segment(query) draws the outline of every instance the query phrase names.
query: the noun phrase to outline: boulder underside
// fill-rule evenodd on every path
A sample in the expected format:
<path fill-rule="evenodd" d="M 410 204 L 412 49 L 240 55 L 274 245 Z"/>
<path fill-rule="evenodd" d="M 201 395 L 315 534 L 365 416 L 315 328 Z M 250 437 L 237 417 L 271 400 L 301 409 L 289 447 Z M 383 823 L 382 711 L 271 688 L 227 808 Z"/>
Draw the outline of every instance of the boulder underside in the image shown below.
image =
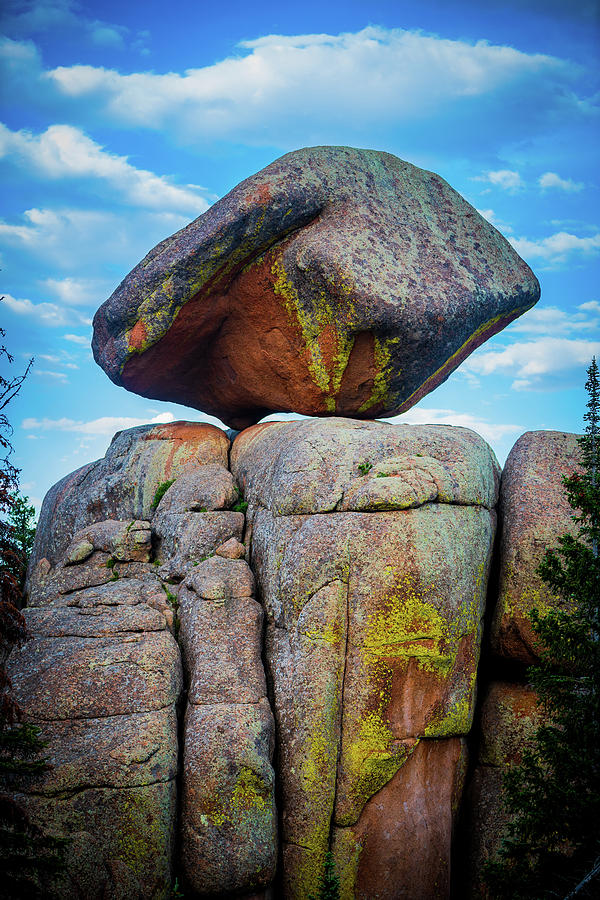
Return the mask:
<path fill-rule="evenodd" d="M 484 441 L 468 429 L 433 426 L 396 426 L 337 418 L 257 426 L 239 434 L 232 446 L 219 428 L 191 423 L 139 428 L 117 434 L 104 459 L 66 477 L 46 497 L 28 579 L 26 617 L 33 639 L 9 657 L 8 670 L 26 720 L 41 726 L 52 768 L 44 775 L 14 784 L 14 795 L 43 829 L 68 836 L 65 870 L 43 887 L 49 898 L 169 898 L 176 878 L 186 897 L 306 898 L 318 894 L 327 851 L 332 852 L 344 899 L 447 898 L 457 889 L 451 856 L 466 838 L 457 834 L 460 813 L 472 823 L 463 859 L 469 859 L 467 882 L 455 896 L 485 896 L 480 880 L 481 864 L 497 846 L 503 820 L 498 801 L 500 774 L 540 717 L 530 688 L 498 679 L 485 689 L 479 750 L 471 739 L 488 579 L 496 527 L 500 468 Z M 504 490 L 500 570 L 519 536 L 514 509 L 528 474 L 520 460 L 546 458 L 534 448 L 513 458 Z M 538 479 L 539 519 L 543 519 L 543 477 L 553 492 L 558 475 L 548 472 Z M 492 653 L 508 652 L 495 631 Z M 573 450 L 571 437 L 547 438 L 555 443 Z M 475 768 L 467 784 L 469 753 L 475 750 Z M 494 620 L 506 622 L 507 603 Z"/>

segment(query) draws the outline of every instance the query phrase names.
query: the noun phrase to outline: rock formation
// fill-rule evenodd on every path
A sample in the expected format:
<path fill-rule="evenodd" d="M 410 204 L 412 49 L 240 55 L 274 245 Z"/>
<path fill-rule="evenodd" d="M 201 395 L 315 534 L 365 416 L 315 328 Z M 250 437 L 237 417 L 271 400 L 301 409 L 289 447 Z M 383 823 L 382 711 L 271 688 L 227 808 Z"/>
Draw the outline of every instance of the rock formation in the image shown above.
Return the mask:
<path fill-rule="evenodd" d="M 562 477 L 580 469 L 577 436 L 568 432 L 527 432 L 520 437 L 508 456 L 502 476 L 499 500 L 499 541 L 496 564 L 498 579 L 492 585 L 488 601 L 491 623 L 489 643 L 484 649 L 486 656 L 486 682 L 473 743 L 474 763 L 465 805 L 465 852 L 469 861 L 459 895 L 474 898 L 486 897 L 481 878 L 482 866 L 499 848 L 507 817 L 501 801 L 503 771 L 507 765 L 519 762 L 526 742 L 543 722 L 542 712 L 537 706 L 535 693 L 527 683 L 527 665 L 537 660 L 534 633 L 527 614 L 535 607 L 543 613 L 558 604 L 536 571 L 547 548 L 557 547 L 559 536 L 577 531 L 571 517 L 573 512 L 565 498 Z"/>
<path fill-rule="evenodd" d="M 176 874 L 188 897 L 304 900 L 317 891 L 326 851 L 332 849 L 344 900 L 450 897 L 453 853 L 466 880 L 453 896 L 484 897 L 480 867 L 498 845 L 505 818 L 500 801 L 502 769 L 516 760 L 539 718 L 534 694 L 519 674 L 524 641 L 501 642 L 493 629 L 477 724 L 473 727 L 482 629 L 495 528 L 500 469 L 485 442 L 468 429 L 437 426 L 393 426 L 344 418 L 255 425 L 230 442 L 219 428 L 189 423 L 139 428 L 117 434 L 105 458 L 63 479 L 46 497 L 28 581 L 27 622 L 35 638 L 9 658 L 9 674 L 28 721 L 41 725 L 53 767 L 45 776 L 17 784 L 16 795 L 39 825 L 69 837 L 66 870 L 47 891 L 51 898 L 168 898 Z M 574 435 L 535 433 L 522 436 L 509 457 L 500 489 L 499 591 L 494 620 L 507 634 L 523 634 L 524 615 L 514 585 L 530 584 L 545 545 L 531 540 L 538 533 L 550 544 L 569 526 L 569 509 L 560 505 L 560 475 L 576 463 Z M 552 603 L 537 584 L 536 604 Z"/>
<path fill-rule="evenodd" d="M 440 177 L 385 153 L 341 147 L 317 147 L 289 153 L 237 187 L 186 228 L 156 246 L 96 313 L 93 346 L 96 360 L 114 382 L 144 396 L 175 401 L 214 414 L 235 428 L 247 427 L 269 412 L 290 410 L 311 415 L 346 415 L 370 419 L 405 411 L 442 382 L 478 346 L 532 306 L 540 296 L 537 279 L 504 238 Z"/>
<path fill-rule="evenodd" d="M 301 899 L 317 893 L 326 851 L 332 847 L 345 898 L 445 897 L 450 885 L 451 838 L 466 768 L 465 738 L 471 727 L 486 588 L 495 524 L 499 469 L 491 451 L 474 433 L 460 428 L 398 426 L 338 419 L 252 427 L 238 436 L 231 451 L 231 468 L 247 500 L 252 562 L 266 614 L 265 654 L 277 725 L 284 897 Z"/>
<path fill-rule="evenodd" d="M 287 155 L 243 183 L 192 224 L 151 251 L 96 314 L 93 352 L 112 380 L 145 396 L 177 400 L 213 413 L 242 430 L 233 441 L 218 427 L 187 422 L 137 428 L 116 435 L 104 459 L 83 467 L 52 487 L 44 502 L 28 576 L 26 618 L 34 639 L 9 657 L 8 673 L 27 720 L 41 725 L 53 768 L 44 775 L 15 783 L 15 795 L 40 827 L 68 837 L 65 868 L 44 891 L 51 900 L 167 900 L 176 877 L 188 899 L 304 900 L 317 895 L 327 853 L 332 853 L 344 900 L 428 900 L 485 896 L 481 865 L 497 849 L 505 819 L 500 802 L 501 778 L 540 718 L 524 669 L 537 653 L 526 617 L 531 607 L 555 603 L 534 573 L 544 549 L 570 526 L 559 476 L 577 466 L 575 436 L 544 432 L 524 435 L 511 451 L 502 480 L 495 456 L 482 438 L 467 429 L 360 421 L 405 410 L 441 382 L 472 350 L 538 300 L 537 280 L 504 239 L 440 178 L 381 152 L 315 147 Z M 299 422 L 253 424 L 269 410 L 294 410 L 322 417 Z M 495 542 L 498 490 L 501 534 Z"/>

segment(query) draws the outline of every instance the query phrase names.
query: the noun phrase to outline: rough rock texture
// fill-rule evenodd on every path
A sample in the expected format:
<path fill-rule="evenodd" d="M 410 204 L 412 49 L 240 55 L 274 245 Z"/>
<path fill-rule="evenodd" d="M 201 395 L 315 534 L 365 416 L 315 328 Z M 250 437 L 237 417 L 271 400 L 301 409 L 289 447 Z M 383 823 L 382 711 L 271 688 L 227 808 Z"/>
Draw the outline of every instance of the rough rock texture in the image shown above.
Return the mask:
<path fill-rule="evenodd" d="M 535 637 L 528 614 L 535 605 L 542 613 L 557 602 L 536 572 L 546 548 L 557 547 L 559 536 L 567 532 L 576 533 L 576 527 L 571 518 L 573 511 L 565 497 L 562 476 L 578 471 L 580 453 L 576 434 L 543 431 L 527 433 L 520 437 L 508 456 L 502 477 L 499 506 L 502 525 L 499 555 L 499 586 L 492 627 L 492 651 L 503 658 L 529 664 L 536 660 Z"/>
<path fill-rule="evenodd" d="M 238 436 L 231 451 L 232 469 L 248 502 L 252 566 L 259 584 L 267 621 L 266 658 L 277 723 L 282 834 L 283 892 L 286 898 L 304 898 L 317 890 L 325 852 L 331 845 L 344 883 L 343 898 L 443 897 L 448 884 L 453 821 L 464 778 L 465 756 L 462 738 L 470 730 L 486 587 L 494 530 L 499 469 L 491 450 L 473 433 L 461 428 L 395 426 L 331 418 L 323 421 L 258 426 Z M 403 842 L 409 847 L 420 846 L 419 854 L 397 854 Z"/>
<path fill-rule="evenodd" d="M 485 862 L 494 857 L 500 845 L 508 818 L 502 803 L 502 779 L 507 767 L 521 761 L 523 750 L 543 720 L 537 704 L 536 694 L 529 686 L 503 682 L 493 682 L 488 688 L 481 708 L 479 725 L 480 739 L 475 768 L 472 773 L 466 798 L 465 857 L 464 875 L 458 896 L 473 898 L 488 898 L 482 879 L 482 872 Z"/>
<path fill-rule="evenodd" d="M 172 823 L 176 812 L 177 726 L 175 707 L 182 687 L 180 654 L 162 611 L 148 604 L 153 587 L 131 578 L 109 594 L 93 587 L 55 597 L 49 606 L 23 610 L 33 639 L 9 658 L 8 670 L 16 697 L 24 709 L 26 721 L 39 725 L 49 745 L 46 752 L 53 768 L 41 778 L 21 785 L 22 801 L 34 822 L 55 832 L 69 834 L 65 870 L 47 896 L 82 898 L 167 898 L 172 872 Z"/>
<path fill-rule="evenodd" d="M 26 616 L 34 638 L 9 658 L 9 673 L 28 720 L 41 725 L 53 768 L 40 779 L 15 783 L 15 794 L 42 827 L 68 835 L 67 869 L 46 892 L 50 900 L 167 899 L 176 874 L 189 899 L 302 900 L 317 893 L 325 852 L 331 847 L 345 900 L 382 900 L 483 897 L 481 866 L 497 847 L 505 818 L 499 803 L 502 772 L 519 754 L 540 719 L 531 688 L 505 680 L 519 674 L 532 640 L 524 625 L 533 583 L 536 605 L 552 602 L 533 579 L 543 549 L 571 526 L 570 509 L 561 496 L 560 475 L 577 467 L 576 436 L 550 432 L 523 435 L 509 457 L 501 485 L 503 529 L 499 547 L 500 598 L 490 654 L 479 719 L 472 730 L 484 605 L 494 534 L 500 468 L 485 441 L 465 428 L 405 426 L 332 418 L 254 426 L 238 435 L 232 447 L 221 430 L 189 423 L 134 429 L 116 436 L 105 458 L 64 479 L 46 497 L 29 577 Z M 465 874 L 462 883 L 450 869 L 453 852 Z M 455 834 L 461 808 L 467 834 Z M 468 742 L 474 753 L 468 785 Z"/>
<path fill-rule="evenodd" d="M 543 711 L 538 708 L 534 692 L 526 682 L 526 665 L 536 661 L 537 651 L 529 614 L 533 606 L 543 613 L 558 602 L 535 572 L 547 548 L 556 547 L 560 536 L 577 528 L 571 518 L 573 511 L 565 499 L 562 476 L 578 471 L 580 452 L 576 434 L 547 431 L 526 433 L 516 442 L 507 459 L 500 486 L 499 515 L 500 538 L 497 551 L 498 586 L 488 599 L 494 611 L 486 670 L 492 683 L 487 685 L 474 732 L 476 761 L 466 793 L 463 857 L 466 861 L 464 878 L 458 888 L 458 897 L 488 898 L 481 874 L 484 863 L 497 852 L 507 817 L 501 801 L 503 773 L 509 765 L 519 762 L 526 743 L 543 721 Z"/>
<path fill-rule="evenodd" d="M 252 424 L 268 412 L 289 410 L 325 416 L 333 414 L 372 418 L 406 410 L 444 380 L 479 345 L 533 305 L 540 296 L 537 279 L 504 238 L 440 177 L 386 153 L 342 147 L 317 147 L 292 152 L 245 181 L 186 228 L 157 245 L 130 274 L 95 315 L 93 348 L 96 360 L 114 382 L 144 396 L 172 400 L 213 413 L 237 429 Z"/>
<path fill-rule="evenodd" d="M 240 501 L 227 465 L 229 442 L 223 432 L 210 426 L 178 423 L 172 426 L 144 427 L 117 434 L 105 458 L 62 480 L 45 498 L 27 589 L 30 606 L 24 611 L 34 639 L 10 657 L 9 672 L 27 720 L 41 725 L 53 768 L 41 778 L 16 784 L 16 794 L 37 824 L 69 837 L 65 873 L 47 887 L 46 896 L 100 900 L 170 898 L 176 861 L 192 897 L 218 892 L 263 895 L 274 874 L 277 850 L 273 768 L 274 726 L 261 659 L 262 609 L 253 598 L 254 579 L 243 557 L 244 514 L 226 509 Z M 177 634 L 185 650 L 189 707 L 177 706 L 184 685 Z M 178 807 L 186 810 L 182 852 L 176 847 Z M 177 710 L 185 719 L 182 764 L 179 757 Z M 183 579 L 181 618 L 174 582 Z M 159 500 L 157 488 L 174 481 Z M 183 800 L 177 797 L 177 774 Z"/>
<path fill-rule="evenodd" d="M 43 557 L 54 566 L 58 563 L 76 533 L 92 524 L 108 520 L 124 520 L 128 526 L 133 520 L 149 520 L 153 513 L 153 502 L 158 485 L 177 477 L 185 468 L 218 463 L 227 468 L 229 441 L 222 430 L 203 423 L 178 422 L 163 425 L 143 426 L 116 433 L 104 458 L 81 468 L 62 479 L 48 492 L 42 507 L 38 528 L 38 535 L 30 564 L 32 571 Z"/>
<path fill-rule="evenodd" d="M 265 675 L 261 658 L 263 610 L 254 598 L 254 579 L 246 561 L 215 556 L 196 566 L 179 589 L 182 649 L 190 683 L 184 733 L 183 787 L 181 803 L 181 859 L 186 888 L 193 893 L 232 895 L 243 890 L 264 888 L 274 880 L 277 857 L 277 820 L 274 795 L 275 777 L 271 763 L 275 738 L 274 720 L 266 694 Z"/>

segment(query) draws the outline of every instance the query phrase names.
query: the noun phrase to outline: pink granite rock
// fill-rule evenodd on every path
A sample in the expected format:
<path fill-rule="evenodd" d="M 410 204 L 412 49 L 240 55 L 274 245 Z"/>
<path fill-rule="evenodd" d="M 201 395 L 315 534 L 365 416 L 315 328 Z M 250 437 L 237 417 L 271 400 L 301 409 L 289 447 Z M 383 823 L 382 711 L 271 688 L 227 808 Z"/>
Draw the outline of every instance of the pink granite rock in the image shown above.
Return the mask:
<path fill-rule="evenodd" d="M 498 656 L 529 665 L 537 659 L 535 636 L 528 616 L 534 606 L 542 613 L 559 603 L 536 572 L 546 549 L 557 547 L 559 537 L 566 533 L 576 533 L 577 528 L 572 520 L 573 510 L 567 502 L 561 476 L 572 474 L 580 469 L 580 453 L 576 435 L 562 432 L 542 431 L 527 433 L 520 437 L 508 456 L 502 477 L 499 507 L 501 522 L 498 595 L 492 625 L 492 649 Z"/>
<path fill-rule="evenodd" d="M 95 359 L 114 382 L 146 397 L 177 401 L 213 414 L 237 429 L 248 426 L 269 412 L 289 410 L 314 415 L 348 415 L 370 419 L 407 410 L 439 384 L 478 346 L 528 309 L 539 299 L 539 282 L 507 241 L 440 177 L 383 152 L 342 147 L 312 147 L 291 152 L 236 187 L 198 219 L 154 248 L 95 314 L 93 347 Z"/>

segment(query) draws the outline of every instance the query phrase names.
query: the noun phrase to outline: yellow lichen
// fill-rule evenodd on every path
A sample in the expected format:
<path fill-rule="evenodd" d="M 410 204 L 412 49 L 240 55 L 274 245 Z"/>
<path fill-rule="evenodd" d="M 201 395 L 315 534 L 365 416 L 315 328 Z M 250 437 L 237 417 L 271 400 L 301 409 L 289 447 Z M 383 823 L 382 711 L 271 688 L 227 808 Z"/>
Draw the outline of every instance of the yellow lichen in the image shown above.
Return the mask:
<path fill-rule="evenodd" d="M 287 275 L 281 257 L 276 257 L 271 270 L 274 277 L 274 293 L 281 297 L 290 320 L 300 328 L 301 335 L 308 352 L 308 367 L 312 380 L 324 395 L 324 404 L 328 412 L 335 412 L 335 398 L 341 384 L 355 341 L 351 323 L 355 318 L 355 308 L 352 300 L 353 286 L 344 272 L 340 274 L 337 281 L 332 280 L 330 290 L 322 289 L 319 294 L 313 296 L 313 308 L 310 313 L 306 311 L 295 287 Z M 323 358 L 322 341 L 327 332 L 333 332 L 336 351 L 329 366 Z M 335 298 L 341 294 L 346 297 L 343 311 Z"/>

